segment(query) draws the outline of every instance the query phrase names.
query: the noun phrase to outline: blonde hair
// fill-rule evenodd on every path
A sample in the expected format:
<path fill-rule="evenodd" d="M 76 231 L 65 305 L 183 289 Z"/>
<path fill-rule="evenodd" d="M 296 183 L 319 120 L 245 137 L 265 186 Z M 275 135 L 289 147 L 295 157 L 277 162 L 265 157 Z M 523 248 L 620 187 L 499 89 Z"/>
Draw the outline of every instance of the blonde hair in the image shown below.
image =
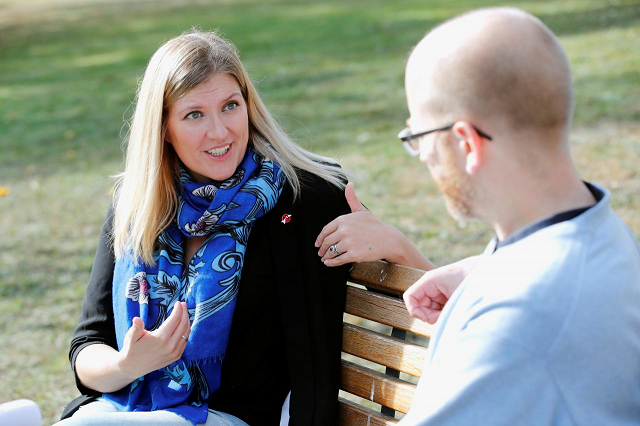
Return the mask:
<path fill-rule="evenodd" d="M 158 236 L 174 219 L 178 202 L 179 160 L 171 145 L 165 142 L 168 109 L 180 98 L 215 74 L 229 74 L 237 80 L 247 106 L 249 126 L 249 145 L 263 156 L 279 164 L 294 192 L 294 198 L 298 197 L 302 184 L 298 172 L 304 171 L 310 172 L 340 188 L 345 186 L 345 175 L 333 159 L 311 153 L 297 145 L 289 138 L 264 105 L 240 60 L 235 46 L 215 32 L 204 32 L 193 30 L 168 41 L 157 50 L 150 60 L 138 89 L 135 109 L 128 138 L 124 172 L 118 176 L 114 192 L 114 204 L 115 212 L 113 236 L 116 257 L 122 257 L 126 248 L 131 248 L 135 259 L 150 264 L 154 263 L 152 256 Z"/>

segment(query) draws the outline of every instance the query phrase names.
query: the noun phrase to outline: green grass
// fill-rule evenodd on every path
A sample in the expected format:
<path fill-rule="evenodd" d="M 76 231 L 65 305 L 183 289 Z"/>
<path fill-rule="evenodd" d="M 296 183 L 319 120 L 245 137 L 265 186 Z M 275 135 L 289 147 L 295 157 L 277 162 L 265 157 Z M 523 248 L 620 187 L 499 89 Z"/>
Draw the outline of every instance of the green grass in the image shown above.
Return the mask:
<path fill-rule="evenodd" d="M 34 4 L 42 12 L 26 11 L 18 0 L 0 0 L 0 186 L 9 187 L 10 193 L 0 199 L 0 368 L 4 372 L 0 401 L 26 397 L 36 400 L 44 411 L 46 425 L 54 422 L 63 406 L 76 394 L 67 362 L 68 343 L 78 315 L 102 219 L 107 208 L 112 175 L 121 170 L 122 156 L 121 145 L 137 81 L 149 58 L 161 42 L 193 26 L 220 29 L 235 42 L 267 105 L 301 144 L 323 154 L 334 156 L 357 175 L 356 188 L 363 202 L 381 218 L 399 227 L 438 265 L 481 251 L 492 232 L 480 223 L 458 224 L 448 216 L 442 199 L 423 164 L 406 156 L 394 137 L 407 117 L 403 88 L 404 64 L 411 48 L 431 26 L 458 13 L 498 2 L 465 0 L 457 1 L 259 1 L 255 0 L 184 3 L 173 0 L 160 2 L 142 1 L 131 7 L 120 1 L 58 0 Z M 640 6 L 638 2 L 593 0 L 533 1 L 509 2 L 541 17 L 559 35 L 572 63 L 575 86 L 574 156 L 582 176 L 611 188 L 614 208 L 640 237 L 640 59 Z"/>

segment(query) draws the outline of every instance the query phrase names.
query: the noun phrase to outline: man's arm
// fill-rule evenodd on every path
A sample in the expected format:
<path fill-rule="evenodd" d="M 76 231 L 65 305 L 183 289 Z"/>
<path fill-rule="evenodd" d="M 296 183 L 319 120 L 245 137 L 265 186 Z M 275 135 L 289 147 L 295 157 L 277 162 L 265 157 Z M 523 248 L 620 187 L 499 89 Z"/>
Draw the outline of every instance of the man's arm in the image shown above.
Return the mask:
<path fill-rule="evenodd" d="M 546 361 L 544 345 L 536 347 L 540 342 L 527 342 L 531 337 L 524 328 L 505 327 L 505 318 L 512 314 L 512 307 L 496 306 L 483 306 L 476 311 L 469 313 L 469 321 L 457 322 L 433 343 L 431 359 L 421 378 L 410 412 L 400 424 L 404 426 L 439 426 L 482 425 L 490 426 L 527 424 L 532 425 L 547 425 L 559 418 L 559 413 L 569 416 L 564 405 L 559 403 L 558 391 Z"/>

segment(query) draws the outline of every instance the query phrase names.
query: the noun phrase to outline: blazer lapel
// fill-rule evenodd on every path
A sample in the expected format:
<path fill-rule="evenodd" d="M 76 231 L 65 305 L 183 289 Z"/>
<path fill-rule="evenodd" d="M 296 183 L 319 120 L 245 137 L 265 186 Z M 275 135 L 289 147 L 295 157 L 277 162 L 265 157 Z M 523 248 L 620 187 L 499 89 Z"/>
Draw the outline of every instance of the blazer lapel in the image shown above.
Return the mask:
<path fill-rule="evenodd" d="M 303 251 L 299 246 L 299 237 L 304 220 L 299 211 L 293 203 L 292 189 L 288 185 L 281 195 L 281 199 L 269 214 L 269 230 L 277 279 L 277 290 L 280 304 L 291 386 L 290 425 L 311 425 L 314 411 L 315 391 L 310 336 L 309 314 L 307 308 L 307 297 L 304 282 L 304 266 Z"/>

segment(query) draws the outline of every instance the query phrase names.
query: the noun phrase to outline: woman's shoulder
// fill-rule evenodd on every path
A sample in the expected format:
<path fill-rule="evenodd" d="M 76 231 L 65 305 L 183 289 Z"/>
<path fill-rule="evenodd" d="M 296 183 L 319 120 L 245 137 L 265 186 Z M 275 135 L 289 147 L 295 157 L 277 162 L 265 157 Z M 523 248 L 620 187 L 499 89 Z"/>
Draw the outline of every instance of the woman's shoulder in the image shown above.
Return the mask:
<path fill-rule="evenodd" d="M 325 202 L 334 199 L 340 199 L 344 198 L 344 187 L 339 187 L 334 184 L 315 174 L 305 170 L 296 169 L 301 184 L 300 191 L 300 198 L 306 201 L 320 201 Z M 346 186 L 346 177 L 344 183 Z"/>
<path fill-rule="evenodd" d="M 344 194 L 344 189 L 339 187 L 316 175 L 307 171 L 299 171 L 298 176 L 300 180 L 300 191 L 297 198 L 293 203 L 293 209 L 305 212 L 306 216 L 316 218 L 317 220 L 329 222 L 338 216 L 350 212 L 349 207 Z M 290 186 L 289 190 L 292 195 L 293 191 Z"/>

